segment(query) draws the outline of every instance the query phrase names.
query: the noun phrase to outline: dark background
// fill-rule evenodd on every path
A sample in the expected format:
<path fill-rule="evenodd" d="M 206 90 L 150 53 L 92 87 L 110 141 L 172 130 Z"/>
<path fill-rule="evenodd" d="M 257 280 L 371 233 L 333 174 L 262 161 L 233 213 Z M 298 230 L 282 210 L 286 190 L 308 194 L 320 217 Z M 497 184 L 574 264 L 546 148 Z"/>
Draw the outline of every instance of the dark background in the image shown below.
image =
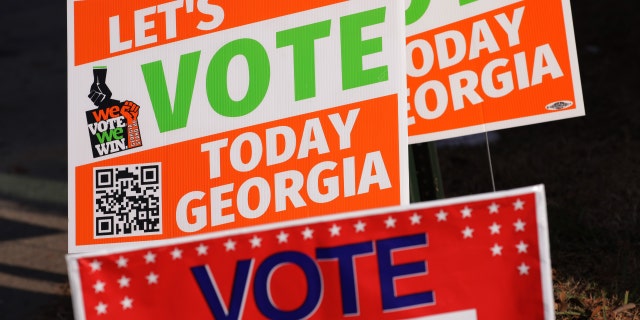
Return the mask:
<path fill-rule="evenodd" d="M 546 188 L 551 239 L 552 260 L 556 279 L 573 279 L 594 284 L 611 294 L 622 294 L 629 290 L 631 301 L 640 301 L 640 104 L 637 99 L 640 50 L 640 19 L 634 1 L 572 0 L 572 7 L 586 113 L 583 117 L 499 131 L 492 136 L 491 153 L 496 187 L 500 190 L 544 183 Z M 66 49 L 66 3 L 59 1 L 3 1 L 0 19 L 0 173 L 66 182 L 67 122 Z M 492 191 L 486 146 L 481 145 L 439 145 L 438 150 L 445 195 L 449 197 Z M 427 186 L 431 182 L 425 174 L 430 168 L 425 145 L 418 145 L 414 149 L 423 197 L 429 197 Z M 63 308 L 68 308 L 68 297 L 61 291 Z M 6 232 L 2 225 L 0 220 L 0 233 Z"/>

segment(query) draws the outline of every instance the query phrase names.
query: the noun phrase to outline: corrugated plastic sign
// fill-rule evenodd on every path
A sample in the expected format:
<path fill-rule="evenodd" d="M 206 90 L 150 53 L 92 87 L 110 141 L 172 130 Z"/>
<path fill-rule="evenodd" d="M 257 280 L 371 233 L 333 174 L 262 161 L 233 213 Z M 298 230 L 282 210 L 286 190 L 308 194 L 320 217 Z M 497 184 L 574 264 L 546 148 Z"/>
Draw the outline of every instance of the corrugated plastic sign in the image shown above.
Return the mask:
<path fill-rule="evenodd" d="M 292 221 L 176 240 L 161 246 L 152 246 L 138 249 L 70 255 L 68 261 L 76 319 L 276 319 L 383 319 L 476 320 L 514 319 L 525 320 L 554 319 L 552 285 L 545 198 L 543 185 L 512 190 L 405 206 L 371 210 Z"/>
<path fill-rule="evenodd" d="M 416 143 L 449 138 L 476 133 L 580 116 L 585 114 L 582 96 L 578 64 L 569 0 L 534 1 L 530 0 L 499 0 L 495 1 L 477 0 L 443 1 L 411 0 L 407 10 L 407 42 L 409 125 L 409 142 Z"/>
<path fill-rule="evenodd" d="M 124 245 L 141 245 L 149 242 L 306 217 L 408 203 L 406 96 L 404 5 L 394 0 L 347 1 L 319 0 L 298 2 L 254 1 L 153 0 L 135 1 L 92 0 L 68 2 L 69 54 L 69 252 L 77 252 Z"/>

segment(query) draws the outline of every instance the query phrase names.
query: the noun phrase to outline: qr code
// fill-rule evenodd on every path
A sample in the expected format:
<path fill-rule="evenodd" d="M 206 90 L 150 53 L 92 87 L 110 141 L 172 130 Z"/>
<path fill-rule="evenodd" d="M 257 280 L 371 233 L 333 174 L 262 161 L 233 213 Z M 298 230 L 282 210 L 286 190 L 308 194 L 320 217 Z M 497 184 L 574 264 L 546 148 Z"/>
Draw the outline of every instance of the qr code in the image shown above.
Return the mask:
<path fill-rule="evenodd" d="M 161 193 L 161 163 L 149 163 L 145 164 L 94 168 L 94 212 L 95 229 L 94 237 L 99 238 L 147 235 L 162 234 Z"/>

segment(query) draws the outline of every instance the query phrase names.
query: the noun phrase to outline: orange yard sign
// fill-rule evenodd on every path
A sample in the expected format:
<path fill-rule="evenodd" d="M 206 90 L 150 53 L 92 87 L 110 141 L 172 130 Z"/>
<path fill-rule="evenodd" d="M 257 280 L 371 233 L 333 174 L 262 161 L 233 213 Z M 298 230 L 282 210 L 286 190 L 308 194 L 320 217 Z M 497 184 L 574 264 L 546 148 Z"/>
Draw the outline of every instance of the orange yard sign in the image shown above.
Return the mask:
<path fill-rule="evenodd" d="M 69 10 L 69 252 L 81 252 L 103 248 L 163 243 L 175 238 L 363 209 L 408 203 L 407 136 L 406 114 L 404 108 L 406 81 L 404 7 L 392 0 L 358 1 L 312 1 L 291 5 L 266 1 L 231 2 L 227 1 L 68 1 Z"/>
<path fill-rule="evenodd" d="M 409 98 L 409 142 L 416 143 L 584 115 L 584 112 L 569 1 L 561 0 L 546 1 L 514 0 L 487 1 L 481 0 L 440 3 L 416 0 L 411 3 L 414 9 L 408 10 L 408 26 L 407 49 Z"/>

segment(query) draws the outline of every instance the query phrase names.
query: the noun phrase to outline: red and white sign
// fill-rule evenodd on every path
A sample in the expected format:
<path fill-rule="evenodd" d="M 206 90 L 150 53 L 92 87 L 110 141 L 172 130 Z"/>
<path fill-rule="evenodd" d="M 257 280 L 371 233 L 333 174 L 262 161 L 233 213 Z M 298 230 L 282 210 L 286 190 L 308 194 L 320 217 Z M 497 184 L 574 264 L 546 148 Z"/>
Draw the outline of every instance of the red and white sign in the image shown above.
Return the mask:
<path fill-rule="evenodd" d="M 409 143 L 416 143 L 442 139 L 477 133 L 585 115 L 569 0 L 536 1 L 532 0 L 471 0 L 445 1 L 411 0 L 407 10 L 407 42 L 409 125 Z"/>
<path fill-rule="evenodd" d="M 406 82 L 404 4 L 390 0 L 345 1 L 319 0 L 286 3 L 270 0 L 251 1 L 157 0 L 131 1 L 95 0 L 68 0 L 69 34 L 69 252 L 82 252 L 124 245 L 140 245 L 182 237 L 281 221 L 408 203 L 407 134 L 405 102 Z"/>
<path fill-rule="evenodd" d="M 393 207 L 258 226 L 239 231 L 233 230 L 196 238 L 175 240 L 170 244 L 139 249 L 67 256 L 76 319 L 269 319 L 421 319 L 438 320 L 553 319 L 553 297 L 544 186 L 525 188 L 399 207 Z"/>

